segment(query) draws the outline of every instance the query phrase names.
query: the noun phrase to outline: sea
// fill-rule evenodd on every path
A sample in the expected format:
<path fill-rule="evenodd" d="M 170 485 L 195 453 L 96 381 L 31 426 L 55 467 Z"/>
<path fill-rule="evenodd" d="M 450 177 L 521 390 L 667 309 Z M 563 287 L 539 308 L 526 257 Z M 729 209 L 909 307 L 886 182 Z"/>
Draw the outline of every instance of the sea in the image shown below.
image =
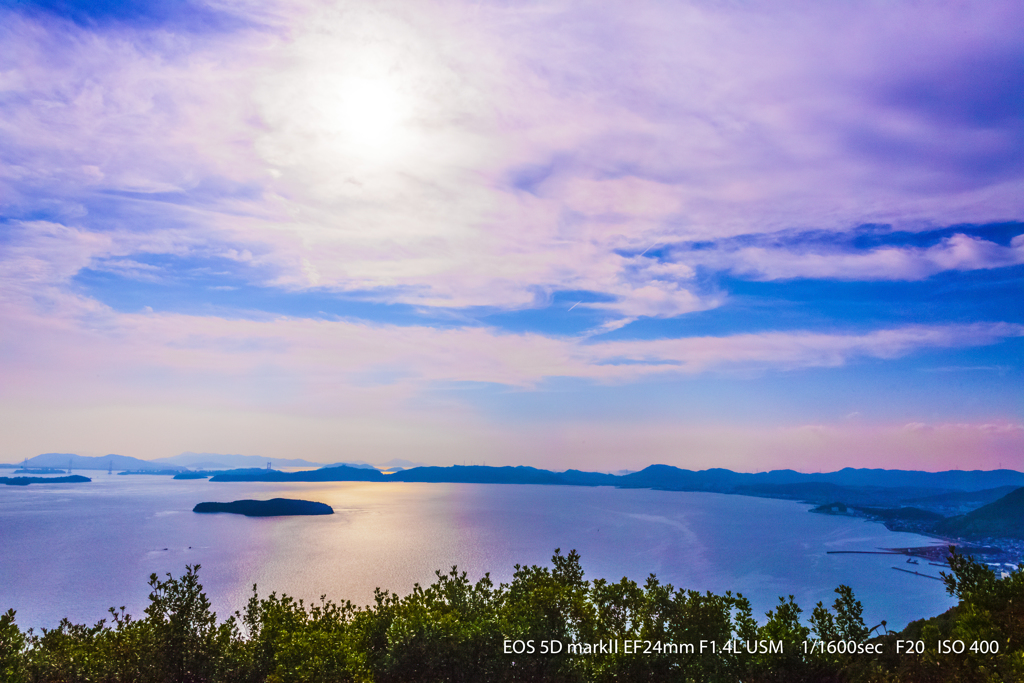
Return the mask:
<path fill-rule="evenodd" d="M 840 583 L 852 586 L 870 628 L 885 619 L 889 630 L 900 629 L 911 620 L 939 615 L 955 603 L 937 578 L 941 569 L 926 562 L 913 567 L 900 555 L 829 553 L 924 546 L 939 542 L 916 534 L 891 532 L 882 525 L 856 518 L 810 513 L 806 503 L 734 495 L 593 487 L 425 483 L 222 483 L 157 476 L 79 472 L 93 478 L 91 483 L 0 486 L 0 613 L 13 607 L 20 627 L 53 628 L 63 618 L 88 625 L 108 616 L 108 607 L 122 607 L 138 618 L 148 603 L 150 574 L 180 576 L 188 565 L 200 565 L 199 579 L 220 618 L 242 608 L 252 592 L 285 594 L 314 603 L 322 598 L 370 605 L 377 587 L 403 596 L 455 566 L 474 582 L 488 572 L 494 582 L 510 582 L 516 565 L 548 565 L 555 550 L 579 552 L 586 579 L 631 579 L 642 585 L 650 574 L 678 588 L 721 593 L 730 590 L 748 597 L 760 622 L 781 597 L 793 595 L 807 616 L 819 600 L 830 606 Z M 191 512 L 198 502 L 277 498 L 313 500 L 330 504 L 336 513 L 328 516 L 259 518 Z M 927 577 L 893 569 L 912 569 Z"/>

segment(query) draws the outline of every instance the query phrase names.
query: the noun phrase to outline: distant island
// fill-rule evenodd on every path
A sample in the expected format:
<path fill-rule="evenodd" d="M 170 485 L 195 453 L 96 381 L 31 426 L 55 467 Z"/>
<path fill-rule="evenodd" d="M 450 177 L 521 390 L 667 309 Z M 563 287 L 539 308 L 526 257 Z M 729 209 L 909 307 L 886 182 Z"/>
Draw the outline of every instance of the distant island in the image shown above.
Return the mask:
<path fill-rule="evenodd" d="M 60 477 L 0 477 L 0 484 L 19 486 L 26 486 L 30 484 L 47 483 L 82 483 L 91 482 L 90 478 L 78 475 L 71 475 Z"/>
<path fill-rule="evenodd" d="M 247 468 L 240 470 L 213 472 L 210 481 L 215 482 L 319 482 L 342 481 L 384 481 L 389 480 L 379 470 L 373 469 L 358 468 L 347 466 L 337 466 L 289 473 L 276 470 L 271 470 Z"/>
<path fill-rule="evenodd" d="M 237 514 L 252 517 L 295 516 L 322 515 L 329 515 L 334 513 L 333 509 L 328 505 L 319 502 L 291 499 L 276 498 L 264 501 L 247 499 L 235 501 L 229 503 L 213 502 L 203 502 L 198 504 L 193 508 L 193 512 L 200 513 L 226 513 Z"/>
<path fill-rule="evenodd" d="M 856 516 L 883 523 L 891 530 L 912 532 L 947 539 L 957 538 L 978 542 L 994 542 L 1015 554 L 1024 554 L 1024 550 L 1014 539 L 1021 538 L 1024 521 L 1020 504 L 1000 503 L 993 511 L 985 508 L 1024 487 L 1024 473 L 1012 470 L 935 472 L 846 468 L 832 473 L 801 473 L 789 469 L 747 474 L 719 468 L 697 471 L 656 464 L 637 472 L 621 475 L 573 470 L 557 472 L 525 466 L 486 466 L 416 467 L 387 474 L 377 470 L 336 465 L 298 472 L 258 469 L 213 472 L 210 482 L 328 482 L 339 481 L 557 485 L 568 486 L 606 486 L 674 491 L 722 493 L 793 500 L 817 505 L 813 512 Z M 177 475 L 180 479 L 196 475 Z"/>
<path fill-rule="evenodd" d="M 268 480 L 264 477 L 269 474 L 277 473 L 279 470 L 269 470 L 265 468 L 236 468 L 238 469 L 220 470 L 206 470 L 182 472 L 175 475 L 174 479 L 184 480 L 210 478 L 228 474 L 231 478 L 225 480 L 227 481 L 240 481 L 239 477 L 253 477 L 253 480 Z M 222 481 L 220 478 L 213 481 Z"/>
<path fill-rule="evenodd" d="M 731 494 L 792 500 L 811 504 L 818 513 L 851 515 L 883 523 L 893 531 L 907 531 L 948 539 L 965 539 L 974 542 L 998 541 L 998 545 L 1023 556 L 1024 501 L 1009 495 L 1024 487 L 1024 473 L 1012 470 L 974 471 L 953 470 L 940 472 L 848 468 L 828 473 L 808 473 L 786 470 L 747 473 L 718 468 L 694 471 L 661 464 L 652 465 L 636 472 L 616 474 L 575 470 L 557 472 L 526 466 L 416 466 L 389 473 L 361 464 L 341 463 L 295 472 L 251 467 L 238 469 L 194 471 L 170 469 L 155 463 L 111 455 L 89 460 L 93 467 L 123 458 L 123 465 L 145 463 L 147 467 L 124 467 L 137 473 L 174 474 L 174 479 L 208 479 L 213 482 L 380 482 L 507 484 L 574 486 L 590 486 Z M 47 454 L 25 461 L 34 466 L 51 466 L 75 457 L 74 465 L 85 464 L 86 459 L 66 454 Z M 55 482 L 78 480 L 52 478 L 38 480 Z M 14 485 L 29 483 L 22 478 Z"/>

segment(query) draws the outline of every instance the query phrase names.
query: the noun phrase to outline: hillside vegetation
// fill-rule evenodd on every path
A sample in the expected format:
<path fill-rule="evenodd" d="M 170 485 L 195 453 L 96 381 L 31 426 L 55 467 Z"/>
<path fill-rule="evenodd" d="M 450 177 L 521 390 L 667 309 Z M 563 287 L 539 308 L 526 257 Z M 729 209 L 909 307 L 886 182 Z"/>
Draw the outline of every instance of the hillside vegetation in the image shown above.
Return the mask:
<path fill-rule="evenodd" d="M 140 620 L 111 607 L 109 619 L 90 626 L 63 621 L 55 630 L 21 632 L 12 609 L 0 618 L 0 679 L 6 683 L 109 682 L 168 683 L 239 682 L 252 683 L 552 681 L 567 682 L 643 681 L 746 682 L 1008 682 L 1024 680 L 1024 572 L 999 580 L 988 567 L 954 554 L 946 587 L 961 603 L 940 618 L 911 624 L 903 634 L 872 635 L 862 620 L 862 607 L 848 587 L 840 586 L 831 607 L 818 603 L 807 618 L 792 598 L 784 599 L 758 623 L 745 597 L 679 590 L 650 576 L 646 582 L 585 580 L 577 554 L 555 552 L 551 567 L 517 566 L 511 584 L 494 585 L 488 576 L 473 584 L 454 567 L 427 587 L 417 585 L 404 597 L 378 589 L 374 604 L 364 607 L 326 601 L 308 605 L 283 595 L 252 596 L 245 609 L 219 622 L 199 584 L 198 566 L 189 566 L 182 577 L 150 578 L 150 603 Z M 950 639 L 987 645 L 950 656 L 938 653 L 939 642 Z M 813 639 L 843 645 L 839 647 L 807 649 Z M 908 653 L 906 644 L 919 642 L 922 653 Z M 877 652 L 873 654 L 847 654 L 850 649 Z"/>
<path fill-rule="evenodd" d="M 964 515 L 944 520 L 935 525 L 935 531 L 940 534 L 965 538 L 976 537 L 987 537 L 1024 538 L 1024 486 L 1011 492 L 999 499 Z"/>

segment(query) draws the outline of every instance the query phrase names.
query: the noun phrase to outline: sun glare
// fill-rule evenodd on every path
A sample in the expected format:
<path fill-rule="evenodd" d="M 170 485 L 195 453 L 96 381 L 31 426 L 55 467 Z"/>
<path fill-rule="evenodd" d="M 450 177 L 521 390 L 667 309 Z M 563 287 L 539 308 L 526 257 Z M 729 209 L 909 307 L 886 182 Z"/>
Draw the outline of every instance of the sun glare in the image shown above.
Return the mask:
<path fill-rule="evenodd" d="M 357 65 L 339 68 L 337 61 L 308 68 L 291 69 L 280 73 L 276 82 L 268 82 L 260 94 L 261 114 L 268 125 L 266 135 L 259 143 L 260 151 L 273 165 L 296 166 L 331 174 L 343 169 L 348 173 L 358 167 L 391 166 L 413 151 L 415 137 L 411 122 L 414 101 L 403 78 L 383 68 L 361 68 Z"/>
<path fill-rule="evenodd" d="M 377 150 L 387 154 L 390 146 L 397 142 L 403 117 L 404 102 L 394 86 L 383 79 L 350 79 L 336 96 L 338 100 L 329 115 L 337 117 L 336 124 L 341 132 L 356 145 L 367 150 Z"/>
<path fill-rule="evenodd" d="M 320 117 L 317 127 L 338 145 L 334 151 L 346 157 L 356 156 L 365 161 L 384 161 L 393 159 L 402 153 L 408 132 L 403 129 L 403 124 L 408 115 L 408 104 L 394 83 L 385 78 L 355 78 L 351 77 L 321 84 L 315 96 Z"/>
<path fill-rule="evenodd" d="M 403 23 L 384 21 L 376 13 L 357 13 L 344 19 L 329 14 L 287 43 L 256 88 L 256 100 L 264 130 L 258 145 L 259 152 L 274 167 L 289 167 L 316 177 L 316 184 L 374 174 L 412 163 L 411 157 L 421 154 L 425 136 L 419 124 L 424 117 L 422 92 L 428 89 L 437 72 L 430 52 Z"/>
<path fill-rule="evenodd" d="M 342 99 L 344 108 L 341 113 L 345 126 L 358 136 L 375 143 L 385 140 L 390 132 L 394 130 L 399 122 L 400 99 L 394 89 L 384 82 L 377 80 L 361 79 L 352 81 Z"/>

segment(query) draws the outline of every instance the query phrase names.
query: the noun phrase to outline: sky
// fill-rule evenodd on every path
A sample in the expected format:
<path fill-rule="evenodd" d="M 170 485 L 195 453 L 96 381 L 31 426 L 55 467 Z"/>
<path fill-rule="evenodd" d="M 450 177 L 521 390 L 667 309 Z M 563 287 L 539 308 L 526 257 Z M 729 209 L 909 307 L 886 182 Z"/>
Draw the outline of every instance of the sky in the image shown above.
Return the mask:
<path fill-rule="evenodd" d="M 46 451 L 162 458 L 186 451 L 381 463 L 396 457 L 431 464 L 521 465 L 611 471 L 662 463 L 693 469 L 832 471 L 846 466 L 918 470 L 1024 468 L 1024 4 L 943 2 L 695 0 L 671 2 L 425 0 L 366 2 L 0 0 L 0 461 L 15 462 Z"/>

